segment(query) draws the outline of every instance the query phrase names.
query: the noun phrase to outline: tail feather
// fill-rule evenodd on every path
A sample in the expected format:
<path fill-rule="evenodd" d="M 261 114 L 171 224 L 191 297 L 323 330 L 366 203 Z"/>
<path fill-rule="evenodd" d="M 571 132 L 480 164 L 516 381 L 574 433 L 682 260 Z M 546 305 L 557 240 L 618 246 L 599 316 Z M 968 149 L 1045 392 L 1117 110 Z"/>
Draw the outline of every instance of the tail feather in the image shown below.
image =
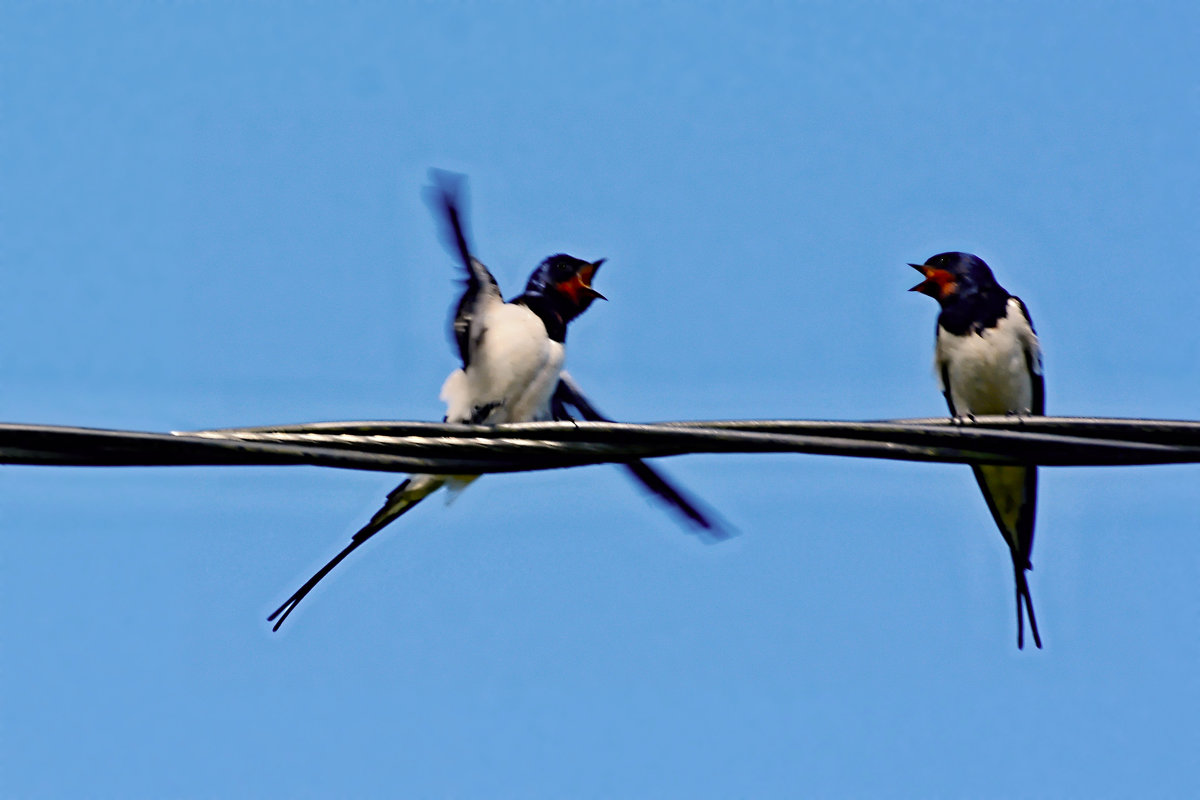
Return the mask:
<path fill-rule="evenodd" d="M 1030 628 L 1036 647 L 1042 650 L 1042 644 L 1038 630 L 1030 592 L 1024 568 L 1018 564 L 1014 564 L 1014 570 L 1016 589 L 1016 600 L 1018 624 L 1018 648 L 1023 650 L 1024 642 L 1024 612 L 1027 611 L 1029 620 Z"/>
<path fill-rule="evenodd" d="M 311 577 L 286 601 L 267 618 L 268 622 L 274 621 L 273 631 L 277 631 L 303 598 L 312 591 L 319 582 L 353 551 L 389 524 L 412 508 L 446 482 L 444 477 L 428 475 L 419 475 L 408 478 L 389 494 L 383 507 L 372 517 L 370 521 L 354 534 L 349 544 Z"/>

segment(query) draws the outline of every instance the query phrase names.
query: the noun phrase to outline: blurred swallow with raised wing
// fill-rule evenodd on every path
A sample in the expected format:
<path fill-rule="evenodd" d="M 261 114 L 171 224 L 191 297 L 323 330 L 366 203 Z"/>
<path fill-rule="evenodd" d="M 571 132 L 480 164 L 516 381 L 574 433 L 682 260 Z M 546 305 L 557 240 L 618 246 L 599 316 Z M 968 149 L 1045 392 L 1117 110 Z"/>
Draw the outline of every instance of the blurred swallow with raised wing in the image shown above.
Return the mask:
<path fill-rule="evenodd" d="M 493 275 L 470 251 L 462 217 L 464 176 L 434 170 L 427 199 L 444 227 L 444 232 L 466 272 L 465 289 L 455 309 L 451 332 L 463 365 L 446 379 L 439 397 L 447 404 L 445 422 L 488 425 L 570 418 L 564 406 L 571 405 L 591 420 L 594 410 L 563 370 L 567 327 L 597 299 L 606 299 L 590 285 L 604 259 L 589 262 L 566 254 L 550 255 L 534 270 L 522 294 L 506 302 Z M 268 617 L 276 631 L 304 597 L 351 552 L 433 492 L 445 486 L 451 491 L 462 491 L 476 476 L 413 474 L 389 494 L 383 507 L 352 537 L 351 542 Z M 714 530 L 714 524 L 687 498 L 647 465 L 638 461 L 626 465 L 642 483 L 675 507 L 689 522 L 706 531 Z"/>

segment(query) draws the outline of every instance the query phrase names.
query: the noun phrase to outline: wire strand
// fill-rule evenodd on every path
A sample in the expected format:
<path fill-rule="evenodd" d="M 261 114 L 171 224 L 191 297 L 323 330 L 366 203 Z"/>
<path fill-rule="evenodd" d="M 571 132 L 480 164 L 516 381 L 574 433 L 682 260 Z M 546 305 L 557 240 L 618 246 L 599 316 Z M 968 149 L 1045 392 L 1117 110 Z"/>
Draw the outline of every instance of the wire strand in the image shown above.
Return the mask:
<path fill-rule="evenodd" d="M 554 422 L 511 424 L 491 427 L 418 422 L 330 422 L 164 433 L 0 423 L 0 463 L 70 466 L 251 466 L 304 465 L 389 472 L 478 473 L 541 470 L 692 454 L 787 453 L 874 458 L 924 462 L 1010 464 L 1053 466 L 1117 466 L 1200 463 L 1200 422 L 1117 418 L 981 417 L 971 420 L 921 419 L 868 422 L 799 420 L 727 420 L 656 423 Z"/>

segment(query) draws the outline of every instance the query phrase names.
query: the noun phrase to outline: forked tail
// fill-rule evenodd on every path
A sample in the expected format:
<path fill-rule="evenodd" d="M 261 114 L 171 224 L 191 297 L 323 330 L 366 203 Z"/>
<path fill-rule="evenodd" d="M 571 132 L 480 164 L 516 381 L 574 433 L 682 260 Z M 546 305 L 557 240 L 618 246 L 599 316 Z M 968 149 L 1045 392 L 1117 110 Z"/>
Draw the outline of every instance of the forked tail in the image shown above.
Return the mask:
<path fill-rule="evenodd" d="M 430 494 L 446 483 L 445 477 L 431 475 L 417 475 L 406 480 L 388 495 L 386 503 L 367 524 L 354 534 L 350 543 L 307 581 L 286 601 L 267 618 L 269 622 L 274 621 L 273 631 L 277 631 L 303 598 L 330 572 L 353 551 L 386 526 L 412 508 Z"/>
<path fill-rule="evenodd" d="M 1041 650 L 1042 644 L 1038 630 L 1031 597 L 1024 568 L 1014 564 L 1014 570 L 1016 586 L 1016 602 L 1018 622 L 1018 648 L 1023 650 L 1024 642 L 1024 619 L 1023 612 L 1027 609 L 1031 632 L 1036 646 Z"/>

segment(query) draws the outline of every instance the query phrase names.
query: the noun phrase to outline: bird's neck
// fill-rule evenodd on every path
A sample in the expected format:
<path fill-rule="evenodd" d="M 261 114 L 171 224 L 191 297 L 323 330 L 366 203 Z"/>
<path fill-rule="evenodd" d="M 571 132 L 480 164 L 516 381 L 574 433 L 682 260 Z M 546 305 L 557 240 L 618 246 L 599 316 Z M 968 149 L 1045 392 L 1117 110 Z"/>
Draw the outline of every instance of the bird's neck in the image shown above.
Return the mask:
<path fill-rule="evenodd" d="M 531 310 L 543 323 L 550 339 L 560 343 L 564 343 L 568 324 L 563 314 L 549 298 L 542 294 L 526 292 L 511 302 L 516 304 L 523 305 Z"/>
<path fill-rule="evenodd" d="M 990 289 L 976 289 L 955 297 L 955 302 L 943 308 L 939 317 L 939 325 L 951 334 L 963 335 L 969 332 L 980 333 L 984 330 L 995 326 L 1007 313 L 1008 292 L 998 286 Z"/>

